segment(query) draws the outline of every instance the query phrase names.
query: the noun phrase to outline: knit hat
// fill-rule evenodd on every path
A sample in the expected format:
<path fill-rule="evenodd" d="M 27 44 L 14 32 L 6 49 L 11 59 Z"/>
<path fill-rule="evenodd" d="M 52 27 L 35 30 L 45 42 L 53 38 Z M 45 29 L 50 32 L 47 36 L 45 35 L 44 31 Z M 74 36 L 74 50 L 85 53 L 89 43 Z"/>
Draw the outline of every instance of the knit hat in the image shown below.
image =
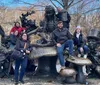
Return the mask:
<path fill-rule="evenodd" d="M 77 29 L 81 29 L 81 27 L 79 25 L 75 28 Z"/>

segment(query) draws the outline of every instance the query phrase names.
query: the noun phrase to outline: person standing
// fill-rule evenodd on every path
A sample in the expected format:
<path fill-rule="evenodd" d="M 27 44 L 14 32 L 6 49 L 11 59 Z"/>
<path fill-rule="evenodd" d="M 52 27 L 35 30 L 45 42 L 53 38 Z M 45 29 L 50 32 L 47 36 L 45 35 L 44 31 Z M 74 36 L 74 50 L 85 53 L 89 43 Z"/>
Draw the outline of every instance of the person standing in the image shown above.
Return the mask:
<path fill-rule="evenodd" d="M 61 68 L 62 69 L 66 68 L 65 67 L 65 65 L 63 53 L 64 49 L 66 49 L 67 46 L 69 49 L 69 58 L 73 60 L 74 60 L 73 53 L 73 42 L 72 37 L 69 31 L 67 30 L 65 30 L 67 29 L 63 27 L 63 22 L 61 21 L 59 21 L 57 25 L 57 28 L 53 31 L 52 36 L 54 44 L 56 44 L 58 57 L 60 62 Z"/>
<path fill-rule="evenodd" d="M 21 58 L 16 59 L 15 62 L 15 70 L 14 74 L 15 78 L 15 85 L 18 85 L 18 82 L 20 82 L 24 84 L 23 78 L 25 73 L 26 68 L 27 66 L 28 56 L 30 53 L 32 49 L 31 48 L 28 36 L 26 33 L 24 33 L 20 36 L 22 37 L 18 40 L 17 41 L 15 49 L 19 51 L 23 54 L 23 58 L 19 59 Z M 19 68 L 21 65 L 20 74 L 19 73 Z"/>
<path fill-rule="evenodd" d="M 67 11 L 67 10 L 59 8 L 57 8 L 58 13 L 57 16 L 57 17 L 59 21 L 63 21 L 63 27 L 68 29 L 69 31 L 69 25 L 71 18 L 68 12 Z"/>

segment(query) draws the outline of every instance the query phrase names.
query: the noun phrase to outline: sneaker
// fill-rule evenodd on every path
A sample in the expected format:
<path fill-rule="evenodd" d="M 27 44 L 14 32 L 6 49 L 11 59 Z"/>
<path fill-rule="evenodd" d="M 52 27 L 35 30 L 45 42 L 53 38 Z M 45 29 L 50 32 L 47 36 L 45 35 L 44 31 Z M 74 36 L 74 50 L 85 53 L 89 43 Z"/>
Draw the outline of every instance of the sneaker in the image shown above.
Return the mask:
<path fill-rule="evenodd" d="M 86 55 L 85 53 L 84 58 L 87 58 L 87 54 Z"/>
<path fill-rule="evenodd" d="M 65 66 L 62 66 L 61 69 L 62 70 L 66 68 Z"/>
<path fill-rule="evenodd" d="M 68 59 L 75 60 L 75 58 L 71 55 L 69 55 Z"/>
<path fill-rule="evenodd" d="M 79 59 L 81 56 L 81 54 L 78 54 Z"/>
<path fill-rule="evenodd" d="M 20 83 L 24 84 L 25 82 L 23 80 L 19 80 Z"/>

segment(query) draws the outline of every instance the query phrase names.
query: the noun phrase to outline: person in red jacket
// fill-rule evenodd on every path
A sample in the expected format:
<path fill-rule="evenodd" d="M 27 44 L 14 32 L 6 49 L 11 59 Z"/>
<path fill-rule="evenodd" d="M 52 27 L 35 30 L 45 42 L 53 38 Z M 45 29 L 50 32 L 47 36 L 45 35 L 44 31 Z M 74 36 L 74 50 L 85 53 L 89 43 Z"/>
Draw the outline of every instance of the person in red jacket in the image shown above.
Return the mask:
<path fill-rule="evenodd" d="M 11 44 L 15 45 L 16 43 L 17 38 L 18 38 L 23 31 L 26 31 L 24 30 L 26 29 L 21 27 L 19 22 L 15 22 L 15 24 L 13 28 L 11 29 L 10 34 L 10 38 Z"/>

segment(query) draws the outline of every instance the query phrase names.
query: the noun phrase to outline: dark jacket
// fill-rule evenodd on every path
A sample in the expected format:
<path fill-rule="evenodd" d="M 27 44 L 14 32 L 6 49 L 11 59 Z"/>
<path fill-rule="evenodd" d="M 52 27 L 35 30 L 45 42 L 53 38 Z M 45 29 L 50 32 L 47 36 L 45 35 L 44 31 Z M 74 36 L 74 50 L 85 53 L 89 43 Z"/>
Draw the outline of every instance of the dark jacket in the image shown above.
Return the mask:
<path fill-rule="evenodd" d="M 76 36 L 76 34 L 75 32 L 73 37 L 74 45 L 78 47 L 82 47 L 85 43 L 85 40 L 83 38 L 83 34 L 81 33 L 78 39 Z"/>
<path fill-rule="evenodd" d="M 71 18 L 69 14 L 66 10 L 62 10 L 61 12 L 58 12 L 57 17 L 59 21 L 66 21 L 68 24 L 70 22 Z"/>
<path fill-rule="evenodd" d="M 60 31 L 59 28 L 58 28 L 54 30 L 52 34 L 52 38 L 55 44 L 57 43 L 61 43 L 62 44 L 67 41 L 67 40 L 72 38 L 72 36 L 69 31 L 65 28 L 62 28 Z"/>
<path fill-rule="evenodd" d="M 15 49 L 20 51 L 26 54 L 27 56 L 28 54 L 27 55 L 26 50 L 31 51 L 32 51 L 32 49 L 29 41 L 25 41 L 18 39 L 16 45 Z M 26 48 L 24 50 L 24 46 L 26 42 Z"/>
<path fill-rule="evenodd" d="M 11 44 L 16 45 L 16 42 L 19 37 L 12 34 L 10 34 L 10 40 Z"/>
<path fill-rule="evenodd" d="M 57 15 L 57 20 L 59 21 L 63 21 L 63 27 L 67 28 L 68 30 L 69 28 L 70 25 L 69 25 L 71 18 L 69 14 L 66 10 L 63 9 L 60 13 L 59 11 Z"/>

